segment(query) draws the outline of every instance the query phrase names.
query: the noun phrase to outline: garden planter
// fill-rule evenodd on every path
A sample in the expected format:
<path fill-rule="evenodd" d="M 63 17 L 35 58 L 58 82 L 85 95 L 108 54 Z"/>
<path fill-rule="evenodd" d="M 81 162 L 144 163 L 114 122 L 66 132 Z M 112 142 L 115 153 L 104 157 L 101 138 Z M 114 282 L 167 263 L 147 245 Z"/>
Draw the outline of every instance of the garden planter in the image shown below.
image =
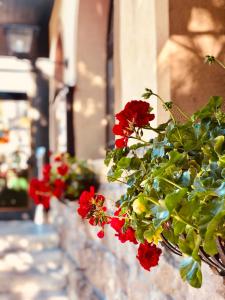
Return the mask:
<path fill-rule="evenodd" d="M 103 195 L 96 195 L 93 190 L 87 191 L 80 196 L 78 212 L 81 217 L 88 219 L 90 224 L 101 227 L 98 233 L 99 238 L 104 238 L 104 227 L 108 224 L 116 231 L 116 235 L 122 243 L 129 242 L 139 245 L 138 249 L 137 258 L 143 268 L 149 271 L 158 264 L 161 251 L 157 246 L 160 242 L 174 253 L 181 256 L 180 273 L 182 279 L 187 281 L 193 287 L 200 288 L 202 284 L 201 263 L 206 262 L 218 275 L 225 276 L 224 251 L 225 233 L 224 229 L 225 219 L 225 114 L 221 109 L 223 101 L 221 97 L 211 97 L 207 105 L 190 116 L 186 114 L 172 102 L 167 102 L 147 88 L 142 98 L 147 99 L 154 97 L 160 100 L 170 114 L 170 119 L 156 128 L 151 125 L 154 116 L 150 105 L 151 101 L 133 100 L 127 103 L 124 109 L 116 115 L 117 122 L 112 131 L 120 137 L 116 139 L 114 150 L 108 152 L 105 161 L 106 165 L 111 166 L 108 175 L 108 182 L 123 182 L 127 187 L 125 194 L 116 202 L 114 215 L 110 214 L 105 205 L 105 199 Z M 177 122 L 173 114 L 174 105 L 185 120 L 182 124 Z M 156 137 L 149 140 L 145 139 L 143 134 L 146 129 L 157 133 Z M 129 143 L 130 139 L 136 143 Z"/>

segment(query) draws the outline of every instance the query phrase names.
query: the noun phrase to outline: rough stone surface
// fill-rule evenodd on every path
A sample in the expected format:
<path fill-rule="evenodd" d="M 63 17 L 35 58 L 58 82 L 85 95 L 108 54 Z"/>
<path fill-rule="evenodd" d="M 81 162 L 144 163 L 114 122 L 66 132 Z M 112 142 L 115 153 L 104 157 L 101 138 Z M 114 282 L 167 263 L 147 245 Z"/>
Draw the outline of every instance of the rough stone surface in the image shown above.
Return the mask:
<path fill-rule="evenodd" d="M 59 235 L 52 225 L 45 224 L 43 225 L 36 225 L 30 221 L 9 221 L 7 222 L 0 222 L 0 300 L 66 300 L 70 299 L 67 292 L 68 280 L 68 267 L 66 263 L 66 255 L 59 247 Z"/>
<path fill-rule="evenodd" d="M 50 225 L 46 224 L 42 225 L 36 225 L 31 221 L 2 221 L 0 224 L 0 254 L 13 250 L 40 251 L 44 249 L 49 249 L 57 247 L 59 244 L 59 238 L 57 234 L 54 229 Z"/>
<path fill-rule="evenodd" d="M 136 245 L 122 244 L 114 237 L 114 232 L 109 228 L 105 234 L 105 238 L 101 240 L 96 237 L 96 228 L 91 226 L 76 215 L 77 203 L 70 203 L 66 206 L 56 201 L 52 201 L 51 220 L 55 225 L 59 233 L 61 246 L 68 255 L 69 280 L 68 287 L 70 299 L 117 300 L 196 300 L 210 300 L 213 298 L 219 300 L 225 300 L 225 290 L 220 277 L 213 274 L 207 265 L 203 265 L 203 284 L 201 289 L 194 289 L 180 279 L 178 268 L 180 258 L 173 255 L 165 251 L 160 260 L 159 267 L 153 268 L 150 273 L 140 267 L 136 258 Z M 120 185 L 116 188 L 104 183 L 101 190 L 110 200 L 116 200 L 121 192 Z"/>

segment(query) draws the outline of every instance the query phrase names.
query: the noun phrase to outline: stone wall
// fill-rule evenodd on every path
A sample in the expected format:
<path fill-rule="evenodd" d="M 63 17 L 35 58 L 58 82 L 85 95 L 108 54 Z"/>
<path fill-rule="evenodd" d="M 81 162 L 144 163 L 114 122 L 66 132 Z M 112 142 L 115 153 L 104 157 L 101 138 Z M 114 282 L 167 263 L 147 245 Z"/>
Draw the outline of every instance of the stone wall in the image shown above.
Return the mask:
<path fill-rule="evenodd" d="M 182 300 L 188 300 L 192 299 L 205 300 L 210 300 L 213 298 L 219 300 L 223 300 L 225 296 L 225 290 L 220 277 L 213 274 L 207 265 L 203 265 L 203 284 L 201 289 L 194 289 L 180 279 L 178 270 L 179 258 L 172 255 L 164 250 L 160 260 L 159 266 L 148 272 L 141 268 L 136 258 L 136 246 L 128 244 L 121 244 L 114 235 L 112 229 L 108 228 L 103 240 L 97 239 L 96 234 L 97 230 L 79 217 L 76 213 L 77 203 L 70 203 L 66 206 L 56 201 L 52 201 L 52 208 L 50 216 L 51 221 L 56 227 L 59 232 L 61 239 L 61 245 L 67 255 L 67 261 L 70 272 L 69 284 L 70 300 L 78 299 L 93 300 Z M 122 189 L 119 185 L 103 183 L 101 187 L 101 192 L 111 200 L 117 199 Z"/>

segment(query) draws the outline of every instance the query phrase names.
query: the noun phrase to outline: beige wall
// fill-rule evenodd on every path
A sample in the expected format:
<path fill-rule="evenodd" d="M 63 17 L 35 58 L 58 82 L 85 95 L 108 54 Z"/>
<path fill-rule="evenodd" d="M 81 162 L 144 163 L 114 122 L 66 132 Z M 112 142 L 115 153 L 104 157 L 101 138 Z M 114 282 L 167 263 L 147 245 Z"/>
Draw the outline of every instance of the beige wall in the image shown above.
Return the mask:
<path fill-rule="evenodd" d="M 169 66 L 164 63 L 164 53 L 167 46 L 169 35 L 169 13 L 167 0 L 144 0 L 140 1 L 130 0 L 125 0 L 121 1 L 117 0 L 115 2 L 115 67 L 116 111 L 121 110 L 125 103 L 133 99 L 140 99 L 146 87 L 147 87 L 166 98 L 170 98 Z M 150 100 L 156 117 L 153 123 L 154 126 L 166 120 L 168 116 L 157 100 L 153 98 Z"/>
<path fill-rule="evenodd" d="M 115 112 L 121 110 L 125 103 L 130 100 L 139 98 L 147 86 L 167 100 L 172 99 L 189 114 L 206 102 L 210 95 L 225 95 L 225 79 L 224 72 L 217 66 L 208 66 L 203 63 L 203 59 L 206 54 L 212 54 L 225 61 L 224 49 L 225 41 L 225 0 L 191 0 L 187 1 L 175 0 L 114 0 L 114 32 Z M 76 90 L 74 98 L 74 109 L 76 148 L 77 156 L 81 158 L 103 158 L 105 154 L 106 122 L 105 116 L 106 96 L 106 46 L 109 4 L 110 0 L 83 0 L 79 2 L 78 19 L 78 30 L 76 25 L 74 31 L 77 35 L 76 50 L 74 56 L 76 60 Z M 153 98 L 150 103 L 154 108 L 156 117 L 154 126 L 169 118 L 161 106 Z"/>
<path fill-rule="evenodd" d="M 56 152 L 60 151 L 59 136 L 64 136 L 58 132 L 61 124 L 65 123 L 66 114 L 62 117 L 60 101 L 55 101 L 56 91 L 57 91 L 64 86 L 74 86 L 76 82 L 76 70 L 75 68 L 77 44 L 76 40 L 77 34 L 77 19 L 79 0 L 67 1 L 69 0 L 55 0 L 50 22 L 49 26 L 50 46 L 50 62 L 43 65 L 40 60 L 39 65 L 46 76 L 50 77 L 50 85 L 49 104 L 50 108 L 49 112 L 50 120 L 49 137 L 50 135 L 50 150 Z M 66 61 L 68 65 L 62 65 Z M 63 137 L 62 139 L 65 141 L 66 138 Z M 64 101 L 64 106 L 67 104 Z M 56 61 L 56 64 L 52 63 Z M 65 89 L 62 93 L 64 94 Z M 64 134 L 66 137 L 66 132 Z"/>
<path fill-rule="evenodd" d="M 186 1 L 174 0 L 170 0 L 170 60 L 169 58 L 171 73 L 171 91 L 172 97 L 186 112 L 191 113 L 205 103 L 211 95 L 220 95 L 225 96 L 225 73 L 221 68 L 216 65 L 210 66 L 203 64 L 204 56 L 208 54 L 213 55 L 225 61 L 225 0 L 192 0 Z"/>
<path fill-rule="evenodd" d="M 87 0 L 82 0 L 79 5 L 78 28 L 78 39 L 77 43 L 78 47 L 77 56 L 77 76 L 78 76 L 75 96 L 74 101 L 74 108 L 76 148 L 78 158 L 97 158 L 104 157 L 105 153 L 104 149 L 105 145 L 105 100 L 106 92 L 105 88 L 106 68 L 106 40 L 107 28 L 108 10 L 109 0 L 97 0 L 93 1 Z"/>

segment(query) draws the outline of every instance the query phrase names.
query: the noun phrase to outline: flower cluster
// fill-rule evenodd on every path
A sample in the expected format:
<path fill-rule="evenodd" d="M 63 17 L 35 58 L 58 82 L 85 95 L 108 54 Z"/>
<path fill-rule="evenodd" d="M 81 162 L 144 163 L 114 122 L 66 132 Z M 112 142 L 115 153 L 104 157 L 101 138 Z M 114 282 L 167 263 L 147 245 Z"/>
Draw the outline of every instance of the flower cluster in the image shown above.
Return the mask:
<path fill-rule="evenodd" d="M 42 173 L 42 179 L 39 179 L 35 178 L 31 179 L 29 187 L 29 193 L 30 197 L 34 200 L 35 205 L 42 204 L 46 210 L 48 210 L 50 206 L 50 200 L 52 196 L 54 196 L 59 199 L 63 196 L 65 191 L 67 187 L 66 178 L 69 168 L 67 164 L 65 164 L 61 159 L 56 169 L 56 173 L 52 174 L 53 170 L 53 166 L 50 164 L 46 164 L 43 166 Z"/>
<path fill-rule="evenodd" d="M 79 199 L 79 207 L 77 210 L 78 214 L 84 219 L 84 218 L 89 219 L 89 223 L 94 226 L 100 226 L 101 230 L 97 234 L 99 238 L 103 238 L 104 236 L 104 226 L 109 223 L 110 219 L 109 218 L 106 214 L 106 208 L 104 205 L 105 200 L 104 196 L 95 194 L 94 187 L 90 187 L 90 191 L 83 191 Z"/>
<path fill-rule="evenodd" d="M 150 106 L 147 102 L 139 100 L 135 100 L 128 102 L 123 110 L 117 114 L 116 113 L 116 118 L 119 122 L 118 124 L 114 125 L 113 129 L 113 133 L 122 137 L 118 139 L 117 139 L 115 144 L 117 148 L 121 148 L 126 147 L 128 142 L 128 138 L 134 133 L 136 127 L 139 128 L 143 128 L 151 122 L 155 117 L 155 115 L 150 113 L 151 109 L 152 110 Z"/>
<path fill-rule="evenodd" d="M 35 204 L 42 204 L 47 211 L 50 205 L 50 200 L 53 196 L 60 200 L 67 199 L 71 201 L 78 199 L 81 193 L 92 185 L 98 188 L 98 181 L 96 176 L 94 172 L 90 170 L 84 162 L 80 162 L 76 160 L 76 158 L 72 157 L 65 153 L 66 154 L 55 155 L 57 156 L 51 156 L 51 164 L 44 164 L 42 171 L 42 178 L 40 179 L 35 178 L 31 179 L 29 187 L 29 196 L 33 199 Z"/>
<path fill-rule="evenodd" d="M 121 216 L 120 217 L 121 209 L 118 209 L 114 214 L 114 215 L 111 219 L 110 223 L 111 227 L 118 233 L 115 234 L 122 243 L 124 243 L 127 241 L 129 241 L 135 244 L 137 244 L 137 241 L 135 236 L 135 232 L 132 227 L 128 226 L 125 226 L 125 224 L 126 214 L 124 214 Z"/>
<path fill-rule="evenodd" d="M 126 184 L 127 188 L 125 194 L 117 201 L 116 210 L 113 215 L 109 216 L 102 202 L 100 206 L 96 202 L 99 196 L 94 195 L 93 190 L 87 205 L 82 208 L 82 199 L 78 212 L 85 211 L 84 215 L 95 225 L 108 224 L 115 231 L 115 235 L 121 243 L 130 242 L 138 246 L 136 257 L 144 269 L 149 270 L 158 264 L 161 251 L 157 246 L 159 242 L 174 253 L 184 257 L 180 266 L 180 273 L 183 280 L 187 280 L 191 286 L 199 288 L 202 283 L 201 262 L 205 261 L 222 275 L 225 267 L 223 259 L 225 248 L 224 218 L 225 214 L 224 197 L 225 184 L 224 180 L 225 158 L 225 114 L 221 109 L 223 102 L 221 97 L 211 97 L 208 104 L 190 117 L 173 103 L 164 101 L 161 97 L 147 89 L 142 98 L 148 99 L 153 95 L 159 100 L 170 114 L 171 119 L 155 128 L 149 123 L 154 119 L 149 102 L 134 100 L 126 104 L 125 108 L 116 115 L 117 123 L 113 128 L 113 132 L 121 137 L 115 141 L 115 148 L 107 153 L 105 161 L 106 165 L 110 167 L 108 178 L 109 182 L 116 181 Z M 174 105 L 185 121 L 179 124 L 172 113 Z M 143 130 L 153 130 L 155 137 L 149 140 L 144 138 Z M 137 144 L 128 145 L 129 138 L 137 139 Z M 98 235 L 103 237 L 103 229 Z M 102 220 L 99 216 L 104 216 Z"/>
<path fill-rule="evenodd" d="M 80 216 L 84 219 L 88 219 L 90 224 L 94 226 L 100 226 L 101 230 L 96 234 L 100 238 L 104 238 L 104 228 L 106 224 L 109 224 L 116 232 L 115 236 L 119 239 L 121 243 L 130 242 L 134 244 L 138 244 L 135 231 L 129 224 L 129 218 L 126 213 L 121 215 L 121 207 L 116 211 L 112 217 L 107 214 L 107 209 L 104 205 L 105 199 L 103 195 L 96 195 L 92 186 L 89 191 L 84 191 L 81 195 L 78 203 L 79 205 L 77 211 Z M 161 249 L 157 247 L 153 244 L 146 241 L 143 243 L 139 243 L 137 259 L 138 259 L 142 267 L 149 271 L 150 271 L 150 268 L 155 266 L 158 264 L 160 253 L 161 255 Z"/>
<path fill-rule="evenodd" d="M 150 271 L 150 268 L 158 265 L 159 257 L 161 254 L 161 249 L 157 247 L 153 244 L 148 244 L 150 243 L 146 242 L 139 245 L 137 259 L 138 259 L 142 267 L 147 270 Z"/>

